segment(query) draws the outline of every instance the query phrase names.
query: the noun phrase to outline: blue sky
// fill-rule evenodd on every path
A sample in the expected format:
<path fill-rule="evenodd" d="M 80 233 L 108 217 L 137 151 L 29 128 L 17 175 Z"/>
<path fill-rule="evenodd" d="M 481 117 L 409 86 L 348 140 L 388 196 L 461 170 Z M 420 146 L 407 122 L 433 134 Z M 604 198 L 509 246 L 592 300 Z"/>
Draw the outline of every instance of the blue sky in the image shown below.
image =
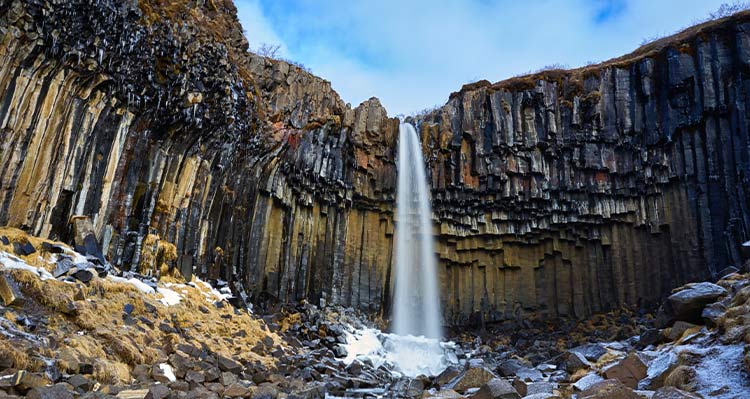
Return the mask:
<path fill-rule="evenodd" d="M 553 64 L 575 67 L 619 56 L 636 49 L 644 39 L 672 33 L 705 17 L 728 0 L 529 0 L 523 1 L 489 0 L 235 0 L 243 27 L 253 50 L 263 43 L 281 45 L 281 56 L 304 64 L 315 74 L 329 80 L 345 101 L 355 106 L 373 95 L 381 99 L 391 115 L 408 114 L 446 102 L 449 94 L 466 83 L 482 79 L 497 81 Z"/>

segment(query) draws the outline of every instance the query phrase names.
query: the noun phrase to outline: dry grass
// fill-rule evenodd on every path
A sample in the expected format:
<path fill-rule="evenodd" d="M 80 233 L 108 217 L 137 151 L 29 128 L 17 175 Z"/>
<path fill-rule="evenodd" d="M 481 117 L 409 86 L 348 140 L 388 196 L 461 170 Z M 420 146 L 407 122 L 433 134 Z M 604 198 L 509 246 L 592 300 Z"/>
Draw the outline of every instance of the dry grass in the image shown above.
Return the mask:
<path fill-rule="evenodd" d="M 32 363 L 26 351 L 19 349 L 16 345 L 12 345 L 9 341 L 4 340 L 0 340 L 0 358 L 5 359 L 11 359 L 13 367 L 17 369 L 26 369 L 30 367 Z"/>
<path fill-rule="evenodd" d="M 141 274 L 150 275 L 179 277 L 179 272 L 172 267 L 177 258 L 177 251 L 175 245 L 164 240 L 161 240 L 158 235 L 149 234 L 143 239 L 139 269 Z"/>
<path fill-rule="evenodd" d="M 13 254 L 30 265 L 37 267 L 44 267 L 51 271 L 49 262 L 51 254 L 47 253 L 42 250 L 42 244 L 45 243 L 61 245 L 67 247 L 64 243 L 45 239 L 29 235 L 22 230 L 10 227 L 0 227 L 0 236 L 5 236 L 10 240 L 10 245 L 4 245 L 0 242 L 0 251 L 4 251 Z M 15 255 L 13 248 L 13 242 L 24 244 L 31 243 L 37 251 L 31 255 L 23 256 Z"/>
<path fill-rule="evenodd" d="M 43 356 L 55 358 L 60 368 L 68 372 L 76 372 L 79 364 L 86 363 L 94 365 L 94 378 L 103 383 L 129 383 L 130 369 L 138 364 L 151 364 L 166 358 L 173 348 L 184 342 L 242 362 L 260 362 L 271 367 L 275 361 L 270 357 L 259 355 L 249 350 L 265 337 L 270 335 L 276 344 L 283 342 L 278 336 L 266 330 L 263 321 L 244 311 L 236 312 L 228 303 L 220 309 L 207 299 L 210 291 L 201 283 L 194 279 L 192 286 L 184 284 L 184 280 L 174 277 L 166 277 L 160 284 L 161 288 L 170 281 L 169 288 L 182 295 L 182 300 L 178 305 L 167 306 L 159 302 L 160 294 L 145 294 L 130 284 L 95 277 L 88 285 L 67 283 L 55 280 L 42 281 L 33 273 L 23 270 L 10 270 L 9 275 L 16 281 L 27 300 L 22 309 L 14 310 L 20 314 L 36 315 L 47 321 L 34 332 L 47 339 L 49 346 L 45 347 L 22 339 L 0 340 L 0 356 L 10 358 L 21 367 L 33 370 L 43 365 L 35 363 Z M 169 259 L 172 253 L 169 243 L 158 241 L 156 258 Z M 35 244 L 40 244 L 42 240 L 27 236 L 20 231 L 13 231 L 13 240 L 26 238 Z M 166 333 L 158 327 L 163 322 L 176 329 L 179 333 Z M 125 322 L 124 309 L 126 305 L 132 305 L 131 322 Z M 11 313 L 1 317 L 15 321 L 15 315 Z M 50 269 L 53 265 L 38 265 Z"/>

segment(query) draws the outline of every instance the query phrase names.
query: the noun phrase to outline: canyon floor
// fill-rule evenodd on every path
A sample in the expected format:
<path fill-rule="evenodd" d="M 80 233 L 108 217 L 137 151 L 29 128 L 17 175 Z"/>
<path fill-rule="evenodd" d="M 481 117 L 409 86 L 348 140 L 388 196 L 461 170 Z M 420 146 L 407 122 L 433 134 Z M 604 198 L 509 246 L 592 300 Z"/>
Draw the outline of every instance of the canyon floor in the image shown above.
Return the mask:
<path fill-rule="evenodd" d="M 376 329 L 385 323 L 351 309 L 305 303 L 289 304 L 265 315 L 254 311 L 240 298 L 235 298 L 223 281 L 204 282 L 194 277 L 189 283 L 177 275 L 155 278 L 119 270 L 95 257 L 82 255 L 64 244 L 26 235 L 18 229 L 2 228 L 0 238 L 0 398 L 308 398 L 363 397 L 434 398 L 750 398 L 750 275 L 730 268 L 718 283 L 693 283 L 676 289 L 655 314 L 624 309 L 579 320 L 532 318 L 448 332 L 449 341 L 438 345 L 435 375 L 416 375 L 388 354 L 394 338 Z M 407 359 L 418 366 L 434 359 Z"/>

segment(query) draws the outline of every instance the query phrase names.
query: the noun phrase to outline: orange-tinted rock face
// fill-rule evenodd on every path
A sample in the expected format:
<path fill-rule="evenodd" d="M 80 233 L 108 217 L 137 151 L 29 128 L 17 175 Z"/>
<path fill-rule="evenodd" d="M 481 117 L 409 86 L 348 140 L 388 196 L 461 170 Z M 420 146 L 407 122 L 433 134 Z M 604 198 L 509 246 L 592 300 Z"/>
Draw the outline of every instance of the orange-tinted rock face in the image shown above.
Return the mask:
<path fill-rule="evenodd" d="M 227 279 L 242 285 L 255 301 L 326 300 L 374 311 L 389 310 L 398 120 L 390 119 L 376 98 L 349 109 L 326 82 L 294 66 L 248 54 L 232 8 L 162 9 L 148 2 L 111 8 L 108 1 L 56 4 L 0 1 L 0 223 L 24 228 L 31 233 L 71 240 L 70 217 L 88 215 L 111 261 L 125 268 L 138 268 L 144 238 L 150 234 L 176 246 L 177 258 L 171 266 L 213 278 Z M 750 20 L 743 16 L 684 39 L 691 52 L 669 47 L 627 62 L 524 81 L 475 85 L 453 95 L 447 104 L 419 121 L 424 152 L 429 165 L 443 307 L 448 323 L 465 323 L 480 316 L 493 320 L 521 317 L 534 310 L 549 315 L 579 316 L 624 305 L 649 305 L 681 282 L 703 278 L 729 264 L 739 264 L 739 244 L 747 240 L 750 223 L 749 160 L 746 101 L 750 60 Z M 225 21 L 220 28 L 205 21 Z"/>

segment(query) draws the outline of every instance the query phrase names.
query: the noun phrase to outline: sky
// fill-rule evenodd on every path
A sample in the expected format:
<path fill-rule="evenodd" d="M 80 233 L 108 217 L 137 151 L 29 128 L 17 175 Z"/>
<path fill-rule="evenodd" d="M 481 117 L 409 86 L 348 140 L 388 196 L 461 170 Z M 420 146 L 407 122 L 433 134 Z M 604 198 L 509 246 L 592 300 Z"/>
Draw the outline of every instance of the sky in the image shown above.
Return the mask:
<path fill-rule="evenodd" d="M 262 44 L 278 45 L 281 57 L 303 64 L 315 74 L 330 81 L 343 100 L 355 106 L 373 96 L 378 97 L 391 115 L 407 115 L 445 103 L 450 93 L 458 90 L 464 84 L 484 79 L 494 82 L 553 65 L 576 67 L 613 58 L 635 50 L 645 39 L 668 35 L 705 18 L 727 0 L 442 0 L 234 0 L 251 49 L 256 49 Z"/>

